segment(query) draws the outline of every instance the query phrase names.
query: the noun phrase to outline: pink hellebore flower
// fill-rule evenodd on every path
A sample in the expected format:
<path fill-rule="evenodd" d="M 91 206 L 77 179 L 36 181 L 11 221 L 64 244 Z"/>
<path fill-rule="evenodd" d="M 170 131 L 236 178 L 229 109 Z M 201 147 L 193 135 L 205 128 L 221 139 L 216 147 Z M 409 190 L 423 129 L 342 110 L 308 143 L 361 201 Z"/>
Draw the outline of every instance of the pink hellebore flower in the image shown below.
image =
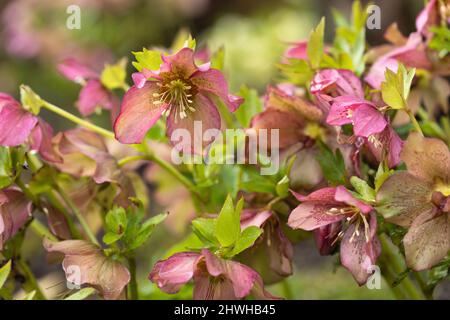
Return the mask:
<path fill-rule="evenodd" d="M 364 98 L 364 93 L 360 79 L 350 70 L 340 69 L 323 69 L 316 74 L 311 82 L 310 89 L 311 93 L 315 95 L 320 107 L 325 111 L 328 111 L 335 97 L 344 96 L 351 96 L 362 99 Z"/>
<path fill-rule="evenodd" d="M 293 210 L 288 219 L 288 225 L 294 229 L 315 230 L 328 226 L 332 228 L 340 228 L 334 224 L 340 223 L 343 229 L 334 239 L 334 242 L 341 238 L 340 247 L 341 261 L 342 265 L 350 271 L 360 286 L 365 283 L 371 274 L 371 268 L 375 263 L 380 253 L 380 244 L 376 234 L 377 225 L 376 216 L 372 211 L 372 207 L 361 201 L 353 197 L 351 193 L 343 186 L 339 186 L 335 188 L 329 187 L 321 189 L 305 196 L 293 193 L 301 203 L 298 207 Z M 332 243 L 327 245 L 330 246 L 335 245 Z M 322 249 L 320 245 L 318 249 Z"/>
<path fill-rule="evenodd" d="M 254 269 L 262 276 L 264 283 L 269 284 L 275 283 L 292 274 L 293 270 L 292 266 L 293 252 L 293 247 L 291 243 L 284 234 L 281 228 L 279 219 L 272 211 L 260 211 L 247 209 L 242 212 L 241 219 L 241 230 L 245 230 L 248 227 L 255 226 L 263 229 L 263 234 L 258 238 L 253 246 L 243 252 L 238 256 L 240 261 L 242 261 Z"/>
<path fill-rule="evenodd" d="M 145 69 L 141 72 L 133 74 L 133 78 L 135 85 L 130 88 L 123 99 L 120 113 L 115 123 L 114 130 L 117 138 L 120 142 L 129 144 L 140 143 L 147 132 L 163 114 L 167 116 L 167 133 L 169 137 L 177 129 L 186 129 L 190 132 L 191 137 L 195 137 L 194 132 L 194 121 L 200 121 L 203 131 L 210 129 L 221 129 L 221 119 L 215 103 L 212 99 L 211 95 L 221 99 L 233 113 L 243 101 L 243 99 L 229 94 L 227 82 L 220 71 L 209 67 L 209 63 L 197 67 L 194 62 L 194 51 L 189 48 L 183 48 L 175 54 L 170 56 L 162 55 L 163 62 L 158 71 L 152 71 Z"/>
<path fill-rule="evenodd" d="M 428 269 L 437 264 L 447 255 L 450 249 L 450 151 L 443 141 L 432 138 L 425 138 L 417 133 L 411 133 L 406 142 L 401 157 L 407 167 L 408 172 L 398 172 L 389 177 L 383 184 L 377 194 L 377 209 L 388 221 L 406 228 L 409 228 L 403 240 L 407 265 L 417 271 Z"/>
<path fill-rule="evenodd" d="M 30 149 L 38 152 L 44 160 L 51 162 L 61 162 L 61 158 L 53 151 L 52 143 L 53 129 L 48 123 L 22 108 L 21 104 L 12 97 L 4 93 L 0 93 L 0 146 L 9 146 L 11 147 L 20 145 L 24 143 L 28 143 Z"/>
<path fill-rule="evenodd" d="M 266 129 L 269 136 L 272 129 L 279 129 L 279 149 L 285 149 L 297 143 L 301 143 L 305 144 L 311 139 L 305 134 L 305 129 L 309 122 L 319 123 L 323 118 L 323 112 L 313 104 L 295 94 L 295 88 L 289 87 L 285 85 L 280 85 L 276 87 L 269 86 L 265 98 L 265 110 L 252 118 L 251 125 L 252 129 L 258 130 L 262 129 Z"/>
<path fill-rule="evenodd" d="M 130 280 L 130 274 L 127 268 L 123 266 L 120 262 L 116 261 L 109 257 L 105 256 L 101 249 L 88 241 L 80 240 L 69 240 L 58 242 L 52 242 L 45 238 L 43 244 L 46 250 L 51 253 L 56 252 L 65 255 L 62 264 L 68 281 L 79 286 L 87 284 L 96 288 L 100 291 L 104 298 L 108 300 L 114 300 L 120 298 L 124 288 Z"/>
<path fill-rule="evenodd" d="M 340 126 L 347 124 L 352 124 L 355 136 L 368 137 L 384 130 L 387 125 L 387 122 L 383 115 L 377 109 L 373 103 L 363 99 L 352 96 L 340 96 L 335 98 L 329 112 L 326 122 L 331 125 Z"/>
<path fill-rule="evenodd" d="M 31 215 L 32 211 L 32 203 L 25 196 L 22 192 L 14 189 L 5 189 L 0 191 L 0 251 L 2 250 L 7 240 L 14 236 L 25 224 Z"/>
<path fill-rule="evenodd" d="M 80 113 L 84 116 L 88 116 L 95 112 L 98 107 L 101 107 L 108 110 L 114 110 L 118 103 L 117 98 L 103 86 L 100 80 L 100 74 L 73 58 L 68 58 L 58 63 L 58 69 L 61 74 L 70 80 L 83 85 L 83 87 L 80 92 L 76 105 Z"/>
<path fill-rule="evenodd" d="M 263 282 L 259 274 L 250 268 L 238 262 L 218 258 L 207 249 L 203 249 L 201 253 L 189 252 L 185 252 L 177 253 L 165 260 L 158 261 L 149 275 L 149 279 L 156 284 L 164 292 L 172 294 L 178 292 L 181 287 L 193 278 L 194 280 L 194 299 L 199 300 L 231 300 L 242 299 L 251 294 L 260 299 L 276 299 L 265 290 L 264 291 Z"/>

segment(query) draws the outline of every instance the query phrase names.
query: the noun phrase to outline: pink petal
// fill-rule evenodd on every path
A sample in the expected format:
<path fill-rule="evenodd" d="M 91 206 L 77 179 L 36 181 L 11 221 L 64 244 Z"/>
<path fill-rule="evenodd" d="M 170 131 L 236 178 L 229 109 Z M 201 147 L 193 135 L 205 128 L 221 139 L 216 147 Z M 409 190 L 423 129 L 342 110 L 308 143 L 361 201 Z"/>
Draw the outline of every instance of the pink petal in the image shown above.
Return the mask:
<path fill-rule="evenodd" d="M 209 251 L 210 250 L 202 250 L 202 255 L 204 256 L 207 269 L 209 274 L 216 277 L 223 275 L 231 281 L 234 294 L 237 298 L 241 299 L 249 295 L 253 287 L 255 282 L 258 280 L 259 276 L 255 271 L 248 267 L 240 263 L 234 261 L 228 260 L 222 260 L 218 258 Z"/>
<path fill-rule="evenodd" d="M 45 238 L 43 242 L 45 249 L 49 252 L 59 252 L 64 254 L 63 266 L 67 280 L 77 285 L 88 284 L 92 285 L 100 290 L 105 299 L 118 299 L 126 286 L 130 280 L 130 273 L 122 264 L 104 255 L 101 249 L 89 242 L 82 240 L 68 240 L 60 242 L 52 242 Z"/>
<path fill-rule="evenodd" d="M 200 91 L 211 93 L 215 95 L 221 99 L 227 106 L 230 111 L 234 112 L 244 100 L 242 98 L 229 94 L 228 84 L 222 72 L 216 69 L 210 69 L 207 71 L 198 71 L 192 75 L 191 80 L 193 84 L 197 86 Z"/>
<path fill-rule="evenodd" d="M 89 80 L 83 87 L 80 92 L 79 98 L 76 104 L 80 113 L 84 116 L 88 116 L 95 112 L 97 108 L 101 107 L 105 109 L 112 109 L 112 97 L 110 92 L 103 86 L 99 80 L 93 79 L 95 80 Z"/>
<path fill-rule="evenodd" d="M 20 105 L 16 102 L 14 103 L 9 103 L 2 106 L 0 113 L 0 145 L 5 146 L 16 146 L 22 144 L 27 139 L 38 120 L 36 116 L 22 109 Z"/>
<path fill-rule="evenodd" d="M 170 293 L 174 293 L 178 292 L 182 285 L 188 282 L 193 277 L 196 265 L 200 257 L 199 253 L 187 252 L 173 254 L 169 259 L 158 261 L 153 268 L 148 278 L 153 282 L 156 283 L 159 288 L 165 292 Z"/>
<path fill-rule="evenodd" d="M 291 59 L 293 58 L 303 60 L 308 60 L 307 49 L 308 42 L 306 41 L 302 41 L 295 44 L 287 49 L 284 54 L 284 57 Z"/>
<path fill-rule="evenodd" d="M 11 104 L 15 104 L 20 105 L 18 101 L 17 101 L 11 96 L 5 93 L 0 92 L 0 113 L 2 109 L 5 105 Z"/>
<path fill-rule="evenodd" d="M 80 83 L 85 80 L 90 79 L 99 78 L 99 74 L 87 66 L 81 63 L 77 60 L 73 58 L 67 58 L 59 63 L 57 68 L 60 73 L 68 79 L 75 82 Z"/>
<path fill-rule="evenodd" d="M 367 241 L 363 223 L 359 224 L 358 235 L 356 232 L 356 227 L 354 223 L 347 229 L 341 242 L 340 249 L 341 262 L 343 266 L 349 270 L 359 285 L 363 285 L 371 274 L 373 270 L 370 268 L 375 264 L 377 259 L 381 252 L 381 246 L 373 230 L 376 230 L 376 218 L 372 218 L 376 215 L 374 213 L 369 221 L 370 229 L 369 241 Z"/>
<path fill-rule="evenodd" d="M 162 55 L 163 62 L 160 69 L 161 74 L 166 72 L 176 76 L 180 78 L 188 79 L 192 74 L 198 70 L 198 69 L 194 62 L 194 52 L 191 48 L 184 47 L 175 54 L 170 56 Z"/>
<path fill-rule="evenodd" d="M 309 201 L 321 201 L 329 203 L 331 202 L 335 202 L 335 196 L 336 188 L 332 187 L 326 187 L 324 188 L 323 188 L 313 192 L 306 196 L 304 196 L 291 190 L 291 192 L 298 200 L 302 202 Z"/>
<path fill-rule="evenodd" d="M 146 81 L 150 79 L 151 78 L 159 80 L 162 78 L 159 75 L 159 71 L 155 71 L 149 70 L 144 68 L 141 72 L 136 72 L 132 74 L 132 76 L 133 82 L 136 87 L 140 89 L 145 85 Z"/>
<path fill-rule="evenodd" d="M 336 189 L 335 198 L 336 201 L 343 202 L 350 205 L 358 208 L 364 213 L 369 213 L 373 209 L 372 207 L 357 199 L 344 187 L 339 185 Z"/>
<path fill-rule="evenodd" d="M 158 92 L 158 87 L 155 82 L 148 82 L 140 89 L 134 86 L 128 90 L 123 99 L 120 113 L 114 124 L 114 128 L 116 139 L 123 143 L 129 144 L 140 143 L 149 129 L 153 126 L 160 117 L 166 106 L 165 104 L 155 106 L 153 94 Z"/>
<path fill-rule="evenodd" d="M 381 133 L 375 135 L 375 136 L 379 143 L 374 143 L 370 140 L 367 141 L 367 144 L 370 150 L 379 162 L 382 160 L 383 153 L 387 151 L 388 157 L 388 165 L 390 169 L 396 166 L 401 162 L 400 155 L 403 148 L 404 142 L 389 124 Z"/>
<path fill-rule="evenodd" d="M 373 88 L 378 90 L 381 88 L 381 84 L 385 79 L 385 74 L 386 68 L 394 72 L 397 72 L 398 66 L 398 60 L 388 57 L 384 58 L 379 58 L 372 66 L 369 71 L 364 80 Z"/>
<path fill-rule="evenodd" d="M 243 211 L 241 217 L 241 230 L 245 230 L 247 228 L 251 226 L 262 227 L 263 224 L 272 216 L 272 212 L 268 211 L 256 212 L 257 213 Z M 251 214 L 247 215 L 247 212 Z"/>
<path fill-rule="evenodd" d="M 371 105 L 364 104 L 359 106 L 355 109 L 353 113 L 354 131 L 355 135 L 364 137 L 368 137 L 374 134 L 381 132 L 387 126 L 387 122 L 383 115 L 376 109 Z"/>
<path fill-rule="evenodd" d="M 321 255 L 327 255 L 331 254 L 336 246 L 338 238 L 338 235 L 342 228 L 342 224 L 338 222 L 339 223 L 334 223 L 326 225 L 314 230 L 314 235 L 315 241 Z"/>
<path fill-rule="evenodd" d="M 53 128 L 47 123 L 41 119 L 39 119 L 38 123 L 33 129 L 30 136 L 30 141 L 31 149 L 37 151 L 41 156 L 45 160 L 49 162 L 62 162 L 62 158 L 57 154 L 55 150 L 52 142 L 53 134 Z"/>
<path fill-rule="evenodd" d="M 22 192 L 14 189 L 5 189 L 0 192 L 0 251 L 3 247 L 3 244 L 17 233 L 25 224 L 31 216 L 32 210 L 32 204 L 30 200 L 28 200 Z"/>
<path fill-rule="evenodd" d="M 436 0 L 430 0 L 425 7 L 419 14 L 417 17 L 415 22 L 417 31 L 421 33 L 425 32 L 431 21 L 429 21 L 436 17 L 433 17 L 433 12 L 435 8 L 436 4 Z"/>
<path fill-rule="evenodd" d="M 209 145 L 213 141 L 203 141 L 203 133 L 209 129 L 220 129 L 221 125 L 220 115 L 216 107 L 210 99 L 199 93 L 194 97 L 193 106 L 196 110 L 193 112 L 188 112 L 187 118 L 181 119 L 179 117 L 173 109 L 177 107 L 172 105 L 172 109 L 167 119 L 167 135 L 178 150 L 188 151 L 197 154 L 201 154 L 201 148 Z M 178 133 L 183 133 L 184 135 L 188 135 L 189 139 L 185 139 L 176 141 L 172 141 L 175 132 Z M 183 131 L 178 131 L 177 129 L 185 130 Z"/>
<path fill-rule="evenodd" d="M 301 229 L 309 231 L 325 226 L 329 224 L 337 222 L 345 218 L 345 215 L 341 214 L 333 214 L 329 213 L 330 209 L 335 208 L 340 208 L 343 206 L 336 205 L 333 203 L 325 203 L 317 201 L 312 201 L 310 202 L 305 202 L 301 204 L 294 209 L 289 216 L 288 220 L 288 224 L 291 228 L 296 229 Z"/>
<path fill-rule="evenodd" d="M 343 69 L 323 69 L 316 74 L 313 79 L 311 83 L 311 93 L 316 94 L 333 93 L 333 96 L 341 96 L 345 95 L 352 96 L 360 98 L 364 98 L 364 93 L 362 87 L 361 81 L 352 71 Z"/>

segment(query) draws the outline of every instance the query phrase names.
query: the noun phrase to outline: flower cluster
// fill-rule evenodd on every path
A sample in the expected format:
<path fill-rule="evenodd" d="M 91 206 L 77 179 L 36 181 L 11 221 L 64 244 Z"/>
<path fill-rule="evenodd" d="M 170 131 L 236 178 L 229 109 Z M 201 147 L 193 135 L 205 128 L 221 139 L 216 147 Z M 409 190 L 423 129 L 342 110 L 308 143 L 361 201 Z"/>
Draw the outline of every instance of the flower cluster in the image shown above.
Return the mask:
<path fill-rule="evenodd" d="M 24 84 L 20 89 L 20 102 L 8 94 L 0 92 L 0 262 L 13 260 L 14 273 L 0 267 L 0 296 L 10 297 L 17 285 L 14 274 L 21 274 L 35 286 L 29 297 L 43 300 L 49 294 L 42 290 L 20 254 L 29 229 L 42 238 L 42 247 L 53 261 L 60 259 L 70 291 L 62 294 L 81 299 L 94 294 L 105 299 L 163 298 L 167 294 L 198 299 L 281 299 L 267 287 L 303 271 L 293 261 L 304 238 L 314 237 L 319 255 L 333 255 L 361 287 L 380 269 L 388 285 L 397 285 L 418 297 L 429 297 L 434 286 L 447 276 L 450 266 L 450 140 L 449 95 L 450 58 L 442 30 L 448 33 L 450 6 L 444 1 L 431 0 L 416 18 L 416 31 L 406 37 L 393 24 L 384 35 L 389 44 L 367 49 L 365 38 L 366 11 L 357 1 L 353 8 L 353 20 L 340 23 L 333 44 L 324 43 L 324 18 L 307 38 L 286 49 L 279 65 L 281 82 L 269 84 L 264 95 L 244 86 L 234 95 L 223 72 L 223 52 L 211 52 L 206 47 L 198 51 L 190 35 L 181 47 L 178 42 L 170 48 L 146 48 L 134 53 L 136 71 L 129 77 L 134 85 L 127 84 L 127 59 L 93 69 L 72 57 L 62 60 L 56 68 L 66 78 L 82 86 L 75 106 L 82 118 L 47 101 Z M 173 164 L 173 155 L 201 155 L 208 159 L 231 145 L 232 151 L 225 165 L 205 160 Z M 55 133 L 40 111 L 44 108 L 75 123 L 76 127 Z M 94 124 L 92 114 L 107 112 L 113 132 Z M 278 171 L 268 176 L 259 173 L 268 161 L 279 161 Z M 235 129 L 236 136 L 216 139 L 222 129 Z M 251 162 L 252 141 L 256 141 L 257 164 Z M 180 141 L 179 130 L 186 132 L 193 138 Z M 143 278 L 136 268 L 151 265 Z M 244 155 L 242 162 L 233 162 L 239 152 Z M 163 206 L 163 214 L 153 214 Z M 267 141 L 273 134 L 280 139 Z"/>

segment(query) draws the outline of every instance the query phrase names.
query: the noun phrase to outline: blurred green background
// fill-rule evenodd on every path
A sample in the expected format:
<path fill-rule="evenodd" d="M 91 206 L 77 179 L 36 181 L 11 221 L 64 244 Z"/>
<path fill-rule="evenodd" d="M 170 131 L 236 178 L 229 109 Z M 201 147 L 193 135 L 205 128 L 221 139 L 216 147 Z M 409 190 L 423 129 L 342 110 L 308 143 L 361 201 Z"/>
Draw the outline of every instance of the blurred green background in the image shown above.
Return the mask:
<path fill-rule="evenodd" d="M 180 28 L 187 28 L 197 40 L 199 46 L 208 45 L 212 51 L 223 46 L 225 50 L 225 71 L 234 92 L 243 84 L 256 88 L 261 94 L 267 85 L 280 79 L 275 66 L 289 43 L 307 38 L 310 30 L 324 14 L 327 18 L 327 39 L 331 39 L 334 30 L 331 18 L 331 8 L 336 8 L 348 15 L 352 1 L 347 0 L 109 0 L 13 0 L 0 2 L 0 91 L 9 93 L 17 97 L 19 84 L 24 83 L 29 85 L 44 98 L 77 114 L 74 106 L 80 87 L 59 75 L 56 70 L 57 62 L 66 57 L 75 57 L 100 70 L 105 64 L 126 56 L 132 62 L 131 51 L 138 51 L 145 47 L 169 47 Z M 341 268 L 335 269 L 335 257 L 319 257 L 311 240 L 296 246 L 295 257 L 296 273 L 286 281 L 268 288 L 274 293 L 296 299 L 390 299 L 394 297 L 384 284 L 381 291 L 358 287 L 347 272 Z M 415 17 L 423 4 L 422 0 L 372 1 L 381 7 L 382 30 L 367 30 L 368 42 L 373 45 L 383 43 L 383 34 L 389 24 L 396 20 L 404 34 L 413 31 Z M 139 267 L 142 295 L 147 298 L 169 298 L 154 287 L 146 278 L 155 261 L 163 255 L 165 247 L 172 245 L 167 240 L 167 231 L 161 229 L 140 252 L 141 259 Z M 67 7 L 74 4 L 81 7 L 81 30 L 70 30 L 66 27 Z M 44 112 L 44 117 L 59 131 L 71 125 L 66 121 Z M 26 254 L 31 256 L 40 251 L 40 243 L 31 237 Z M 44 257 L 42 253 L 32 261 L 33 266 L 45 276 Z M 97 116 L 96 121 L 101 121 L 108 127 L 107 115 Z M 190 297 L 189 287 L 177 297 Z M 52 278 L 47 281 L 50 286 L 59 281 Z M 172 237 L 174 243 L 178 237 Z"/>

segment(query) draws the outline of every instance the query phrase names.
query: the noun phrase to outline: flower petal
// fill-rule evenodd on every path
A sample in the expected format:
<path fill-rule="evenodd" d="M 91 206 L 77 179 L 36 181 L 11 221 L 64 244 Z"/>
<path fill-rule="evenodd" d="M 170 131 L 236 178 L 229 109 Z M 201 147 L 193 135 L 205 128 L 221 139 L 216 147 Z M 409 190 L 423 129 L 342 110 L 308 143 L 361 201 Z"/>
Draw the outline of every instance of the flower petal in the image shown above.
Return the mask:
<path fill-rule="evenodd" d="M 290 192 L 298 199 L 298 200 L 302 202 L 309 201 L 321 201 L 329 203 L 330 202 L 336 202 L 335 200 L 335 196 L 336 188 L 332 187 L 327 187 L 323 188 L 313 192 L 306 196 L 304 196 L 300 194 L 293 191 Z"/>
<path fill-rule="evenodd" d="M 354 132 L 357 136 L 368 137 L 371 135 L 381 132 L 387 126 L 387 122 L 383 115 L 376 109 L 370 105 L 363 104 L 356 108 L 353 113 Z"/>
<path fill-rule="evenodd" d="M 195 86 L 201 91 L 211 93 L 215 95 L 221 99 L 227 106 L 230 111 L 233 112 L 242 104 L 243 100 L 242 98 L 235 96 L 229 94 L 228 84 L 222 72 L 216 69 L 210 69 L 206 71 L 198 71 L 193 74 L 190 79 Z"/>
<path fill-rule="evenodd" d="M 196 110 L 193 112 L 188 112 L 187 118 L 180 119 L 174 109 L 172 109 L 167 119 L 167 135 L 178 150 L 189 151 L 196 154 L 201 154 L 201 148 L 209 145 L 213 141 L 203 141 L 204 132 L 210 129 L 220 129 L 221 125 L 220 115 L 214 103 L 207 97 L 199 93 L 194 97 L 193 105 Z M 182 140 L 178 142 L 171 139 L 179 136 L 173 133 L 182 133 Z M 184 137 L 189 137 L 189 139 L 184 139 Z M 172 106 L 172 108 L 176 108 L 176 106 Z M 184 131 L 177 131 L 179 130 L 186 130 Z"/>
<path fill-rule="evenodd" d="M 166 106 L 165 104 L 159 105 L 153 104 L 154 100 L 153 93 L 157 93 L 158 89 L 156 82 L 151 82 L 149 81 L 140 89 L 134 86 L 129 89 L 123 98 L 120 113 L 114 124 L 114 129 L 116 137 L 121 143 L 129 144 L 140 143 L 149 129 L 153 126 L 160 117 Z"/>
<path fill-rule="evenodd" d="M 59 72 L 68 79 L 75 82 L 80 83 L 85 80 L 90 79 L 99 78 L 99 74 L 87 66 L 83 64 L 77 60 L 73 58 L 67 58 L 60 62 L 57 67 Z"/>
<path fill-rule="evenodd" d="M 342 186 L 338 186 L 336 189 L 335 198 L 336 201 L 343 202 L 347 204 L 352 206 L 357 207 L 364 213 L 369 213 L 373 208 L 365 203 L 355 198 L 346 188 Z"/>
<path fill-rule="evenodd" d="M 94 79 L 88 81 L 83 87 L 80 92 L 78 100 L 76 103 L 78 109 L 83 116 L 88 116 L 95 112 L 97 108 L 101 107 L 108 110 L 112 109 L 113 105 L 111 93 L 103 86 L 99 80 Z"/>
<path fill-rule="evenodd" d="M 241 299 L 249 295 L 255 283 L 260 277 L 254 270 L 238 262 L 227 260 L 222 260 L 218 258 L 209 251 L 204 249 L 201 254 L 204 256 L 208 273 L 215 277 L 223 275 L 231 281 L 232 287 L 236 298 Z"/>
<path fill-rule="evenodd" d="M 389 221 L 404 227 L 410 226 L 416 217 L 423 213 L 435 209 L 431 202 L 432 188 L 430 184 L 406 172 L 398 172 L 389 177 L 382 185 L 377 194 L 377 211 L 385 217 Z"/>
<path fill-rule="evenodd" d="M 149 279 L 156 284 L 162 290 L 167 293 L 174 293 L 178 292 L 182 285 L 188 282 L 194 275 L 195 268 L 200 256 L 198 253 L 188 252 L 183 252 L 172 255 L 169 259 L 158 261 L 153 268 L 149 276 Z"/>
<path fill-rule="evenodd" d="M 44 237 L 43 245 L 48 252 L 58 252 L 64 254 L 63 266 L 67 280 L 77 285 L 88 284 L 98 288 L 101 292 L 105 299 L 118 299 L 124 288 L 130 280 L 130 273 L 122 264 L 107 257 L 103 254 L 100 248 L 89 242 L 82 240 L 69 240 L 58 242 L 52 242 Z"/>
<path fill-rule="evenodd" d="M 53 128 L 47 123 L 43 120 L 39 119 L 38 123 L 33 129 L 30 136 L 30 141 L 31 149 L 37 151 L 45 161 L 54 163 L 56 162 L 60 163 L 63 161 L 60 155 L 58 155 L 54 148 L 52 141 L 53 135 Z"/>
<path fill-rule="evenodd" d="M 403 239 L 405 249 L 406 261 L 408 266 L 417 271 L 428 269 L 440 262 L 447 254 L 450 249 L 450 219 L 448 214 L 441 214 L 440 216 L 433 218 L 422 224 L 418 225 L 413 225 Z"/>
<path fill-rule="evenodd" d="M 415 132 L 414 132 L 409 135 L 401 154 L 401 158 L 406 164 L 409 173 L 417 177 L 425 180 L 431 183 L 435 183 L 438 178 L 445 183 L 450 183 L 450 151 L 443 141 L 433 138 L 426 138 Z"/>
<path fill-rule="evenodd" d="M 164 77 L 163 73 L 169 73 L 176 76 L 180 78 L 188 79 L 192 74 L 198 70 L 198 69 L 194 62 L 194 51 L 190 48 L 184 47 L 176 53 L 170 56 L 162 55 L 163 62 L 160 67 L 161 77 Z"/>
<path fill-rule="evenodd" d="M 279 148 L 284 149 L 298 142 L 305 141 L 309 138 L 304 133 L 304 128 L 307 123 L 300 118 L 295 116 L 295 114 L 269 108 L 258 114 L 252 118 L 251 125 L 252 129 L 254 129 L 258 132 L 261 129 L 267 130 L 267 135 L 270 136 L 273 129 L 279 130 Z"/>
<path fill-rule="evenodd" d="M 25 142 L 28 137 L 38 121 L 37 117 L 30 113 L 22 109 L 20 105 L 16 102 L 3 105 L 0 111 L 0 146 L 16 146 L 21 144 Z"/>
<path fill-rule="evenodd" d="M 288 220 L 288 224 L 291 228 L 296 229 L 301 229 L 309 231 L 325 226 L 329 224 L 337 222 L 345 218 L 344 214 L 330 214 L 329 210 L 333 208 L 337 208 L 342 207 L 333 203 L 325 203 L 317 201 L 313 201 L 309 202 L 305 202 L 301 204 L 293 210 L 289 216 Z"/>
<path fill-rule="evenodd" d="M 364 284 L 373 271 L 372 266 L 375 265 L 377 259 L 381 252 L 380 242 L 376 236 L 376 218 L 375 214 L 371 214 L 371 218 L 369 223 L 370 227 L 370 232 L 369 239 L 366 239 L 366 235 L 363 223 L 358 224 L 358 232 L 356 232 L 356 227 L 354 223 L 350 225 L 348 229 L 345 232 L 340 245 L 340 256 L 342 265 L 350 271 L 357 282 L 360 286 Z"/>

